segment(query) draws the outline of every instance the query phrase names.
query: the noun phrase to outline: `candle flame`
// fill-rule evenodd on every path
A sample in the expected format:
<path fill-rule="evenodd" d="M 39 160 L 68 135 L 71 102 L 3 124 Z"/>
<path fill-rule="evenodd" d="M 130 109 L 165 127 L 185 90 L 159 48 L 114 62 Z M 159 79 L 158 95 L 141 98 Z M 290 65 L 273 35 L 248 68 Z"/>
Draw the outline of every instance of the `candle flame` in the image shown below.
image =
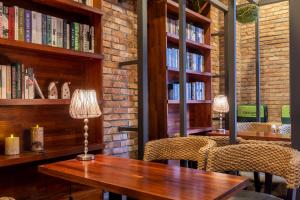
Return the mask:
<path fill-rule="evenodd" d="M 14 136 L 12 133 L 10 137 L 13 138 Z"/>
<path fill-rule="evenodd" d="M 36 128 L 39 128 L 39 125 L 37 123 Z"/>

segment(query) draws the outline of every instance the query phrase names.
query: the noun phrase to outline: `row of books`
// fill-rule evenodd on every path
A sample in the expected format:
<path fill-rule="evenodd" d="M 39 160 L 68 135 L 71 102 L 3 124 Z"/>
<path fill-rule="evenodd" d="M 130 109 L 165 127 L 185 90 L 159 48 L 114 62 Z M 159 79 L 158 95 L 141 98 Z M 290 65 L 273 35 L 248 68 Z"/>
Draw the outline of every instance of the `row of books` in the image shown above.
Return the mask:
<path fill-rule="evenodd" d="M 94 7 L 93 6 L 93 0 L 73 0 L 76 2 L 82 3 L 86 5 Z"/>
<path fill-rule="evenodd" d="M 38 94 L 42 94 L 37 82 L 34 76 L 33 69 L 34 68 L 25 68 L 23 64 L 17 63 L 10 65 L 0 65 L 0 98 L 3 99 L 34 99 L 35 97 L 35 91 L 38 91 Z"/>
<path fill-rule="evenodd" d="M 65 19 L 60 18 L 21 8 L 17 6 L 8 7 L 4 6 L 2 2 L 0 2 L 0 38 L 4 38 L 14 40 L 23 41 L 31 43 L 47 45 L 79 51 L 88 52 L 94 53 L 94 27 L 86 24 L 82 24 L 75 22 L 70 22 Z"/>
<path fill-rule="evenodd" d="M 186 90 L 187 100 L 205 100 L 205 83 L 203 82 L 188 82 L 190 83 L 186 83 Z M 180 98 L 180 87 L 179 83 L 168 84 L 169 100 L 179 100 Z"/>
<path fill-rule="evenodd" d="M 188 23 L 186 27 L 186 35 L 187 39 L 198 43 L 203 43 L 204 41 L 204 31 L 202 28 L 189 23 Z M 179 36 L 179 24 L 178 20 L 173 20 L 175 19 L 168 18 L 167 21 L 167 32 L 173 35 Z"/>
<path fill-rule="evenodd" d="M 203 57 L 202 55 L 189 52 L 187 52 L 186 69 L 188 70 L 200 72 L 204 72 L 204 62 Z M 168 68 L 172 68 L 179 69 L 179 49 L 175 48 L 167 48 L 167 60 L 166 58 Z"/>

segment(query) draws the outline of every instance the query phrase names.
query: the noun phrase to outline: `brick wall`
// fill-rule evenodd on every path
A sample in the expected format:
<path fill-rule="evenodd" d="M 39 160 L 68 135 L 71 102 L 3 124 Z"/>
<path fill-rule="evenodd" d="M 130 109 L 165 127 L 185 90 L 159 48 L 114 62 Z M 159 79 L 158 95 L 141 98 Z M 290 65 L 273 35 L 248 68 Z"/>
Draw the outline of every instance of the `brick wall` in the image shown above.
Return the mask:
<path fill-rule="evenodd" d="M 289 103 L 289 24 L 288 1 L 283 2 L 260 7 L 260 24 L 261 58 L 261 91 L 262 103 L 267 105 L 269 109 L 269 121 L 276 121 L 280 122 L 281 106 Z M 240 50 L 242 62 L 237 65 L 240 72 L 240 81 L 238 85 L 239 94 L 239 103 L 255 103 L 256 92 L 255 83 L 256 78 L 255 71 L 255 25 L 253 24 L 243 25 L 239 24 L 240 38 Z"/>
<path fill-rule="evenodd" d="M 135 157 L 137 149 L 137 132 L 118 132 L 118 126 L 132 126 L 137 125 L 137 66 L 128 66 L 120 68 L 118 66 L 118 62 L 135 59 L 137 56 L 137 19 L 134 1 L 128 0 L 123 3 L 118 3 L 117 0 L 105 0 L 103 3 L 104 19 L 103 42 L 105 58 L 103 64 L 104 104 L 104 141 L 106 145 L 105 154 L 112 154 L 124 157 Z"/>

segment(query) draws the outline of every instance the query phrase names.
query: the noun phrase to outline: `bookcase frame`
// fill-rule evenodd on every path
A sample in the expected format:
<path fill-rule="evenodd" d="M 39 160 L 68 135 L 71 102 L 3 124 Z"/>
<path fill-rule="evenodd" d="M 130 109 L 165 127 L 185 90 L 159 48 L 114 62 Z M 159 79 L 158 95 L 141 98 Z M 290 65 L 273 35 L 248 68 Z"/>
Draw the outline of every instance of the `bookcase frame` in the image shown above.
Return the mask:
<path fill-rule="evenodd" d="M 179 82 L 179 69 L 167 69 L 166 52 L 168 43 L 179 46 L 179 40 L 178 36 L 173 35 L 167 32 L 166 24 L 168 15 L 179 16 L 179 7 L 178 3 L 172 0 L 148 1 L 148 56 L 149 78 L 149 139 L 152 140 L 161 138 L 172 137 L 179 135 L 180 121 L 180 102 L 175 100 L 168 100 L 168 83 L 175 80 Z M 211 22 L 210 17 L 210 4 L 206 4 L 202 15 L 186 8 L 186 15 L 187 23 L 191 22 L 204 29 L 204 44 L 197 43 L 189 40 L 186 41 L 187 49 L 201 54 L 204 56 L 204 72 L 198 72 L 187 70 L 187 82 L 192 81 L 200 81 L 205 82 L 205 100 L 201 101 L 191 100 L 187 101 L 188 113 L 187 134 L 195 134 L 210 131 L 212 130 L 212 122 L 211 105 L 212 107 L 211 82 L 212 78 L 211 69 L 211 47 L 210 43 L 211 39 L 210 26 Z"/>
<path fill-rule="evenodd" d="M 1 190 L 1 195 L 9 195 L 13 196 L 17 199 L 30 199 L 30 195 L 39 195 L 39 192 L 46 193 L 41 188 L 42 181 L 36 178 L 38 173 L 36 166 L 33 162 L 40 164 L 44 162 L 49 162 L 54 159 L 58 160 L 66 158 L 66 156 L 73 156 L 83 152 L 83 120 L 72 119 L 69 114 L 69 108 L 70 100 L 62 99 L 0 99 L 0 167 L 6 167 L 6 174 L 8 166 L 18 170 L 18 173 L 8 175 L 2 174 L 3 180 L 0 184 Z M 95 30 L 94 38 L 95 44 L 95 53 L 90 53 L 55 47 L 5 39 L 0 39 L 0 64 L 7 65 L 18 62 L 34 69 L 35 76 L 46 98 L 48 91 L 48 84 L 52 81 L 59 81 L 58 90 L 60 94 L 60 88 L 63 82 L 71 82 L 70 88 L 72 93 L 76 88 L 87 89 L 95 89 L 101 110 L 102 110 L 103 95 L 102 72 L 103 49 L 102 42 L 102 20 L 103 16 L 102 7 L 102 0 L 93 0 L 95 6 L 91 7 L 71 0 L 1 0 L 5 5 L 10 6 L 14 5 L 28 9 L 73 21 L 93 25 Z M 89 150 L 101 152 L 104 147 L 103 142 L 103 116 L 98 118 L 89 120 Z M 44 128 L 45 151 L 41 153 L 35 153 L 30 151 L 31 146 L 30 141 L 30 128 L 36 124 Z M 11 133 L 20 138 L 20 146 L 21 154 L 14 156 L 4 156 L 4 138 L 10 135 Z M 25 171 L 26 166 L 31 168 L 30 175 L 22 174 L 23 177 L 19 177 L 23 167 L 17 168 L 22 163 Z M 36 177 L 32 180 L 28 179 L 28 176 Z M 55 180 L 56 185 L 59 181 Z"/>

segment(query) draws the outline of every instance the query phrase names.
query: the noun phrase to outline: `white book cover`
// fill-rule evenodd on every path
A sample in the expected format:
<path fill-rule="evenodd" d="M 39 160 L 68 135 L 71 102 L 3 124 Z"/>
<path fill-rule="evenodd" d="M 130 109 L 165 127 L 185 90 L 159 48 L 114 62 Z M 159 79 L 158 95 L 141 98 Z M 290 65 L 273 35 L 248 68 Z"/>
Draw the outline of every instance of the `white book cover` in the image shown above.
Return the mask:
<path fill-rule="evenodd" d="M 38 44 L 42 44 L 42 14 L 38 12 L 36 14 L 36 37 L 37 35 L 36 43 Z"/>
<path fill-rule="evenodd" d="M 37 12 L 33 11 L 31 12 L 32 16 L 32 22 L 31 20 L 32 26 L 31 25 L 32 31 L 32 43 L 37 43 L 37 33 L 36 35 L 37 31 L 37 26 L 36 28 L 37 22 Z"/>
<path fill-rule="evenodd" d="M 6 99 L 6 66 L 4 65 L 1 66 L 2 70 L 2 96 L 1 94 L 2 98 L 2 99 Z"/>
<path fill-rule="evenodd" d="M 67 24 L 67 49 L 70 49 L 70 24 Z"/>
<path fill-rule="evenodd" d="M 52 16 L 51 18 L 52 22 L 52 46 L 56 47 L 57 45 L 57 18 Z"/>
<path fill-rule="evenodd" d="M 27 73 L 25 73 L 24 78 L 24 99 L 29 99 L 29 84 L 28 84 L 30 81 L 29 77 Z"/>
<path fill-rule="evenodd" d="M 0 38 L 3 38 L 3 19 L 2 21 L 3 13 L 3 2 L 0 2 Z"/>
<path fill-rule="evenodd" d="M 14 35 L 15 39 L 15 40 L 19 40 L 18 36 L 19 38 L 19 21 L 18 23 L 19 19 L 18 15 L 19 17 L 18 7 L 16 6 L 14 6 L 15 10 L 15 37 Z"/>

